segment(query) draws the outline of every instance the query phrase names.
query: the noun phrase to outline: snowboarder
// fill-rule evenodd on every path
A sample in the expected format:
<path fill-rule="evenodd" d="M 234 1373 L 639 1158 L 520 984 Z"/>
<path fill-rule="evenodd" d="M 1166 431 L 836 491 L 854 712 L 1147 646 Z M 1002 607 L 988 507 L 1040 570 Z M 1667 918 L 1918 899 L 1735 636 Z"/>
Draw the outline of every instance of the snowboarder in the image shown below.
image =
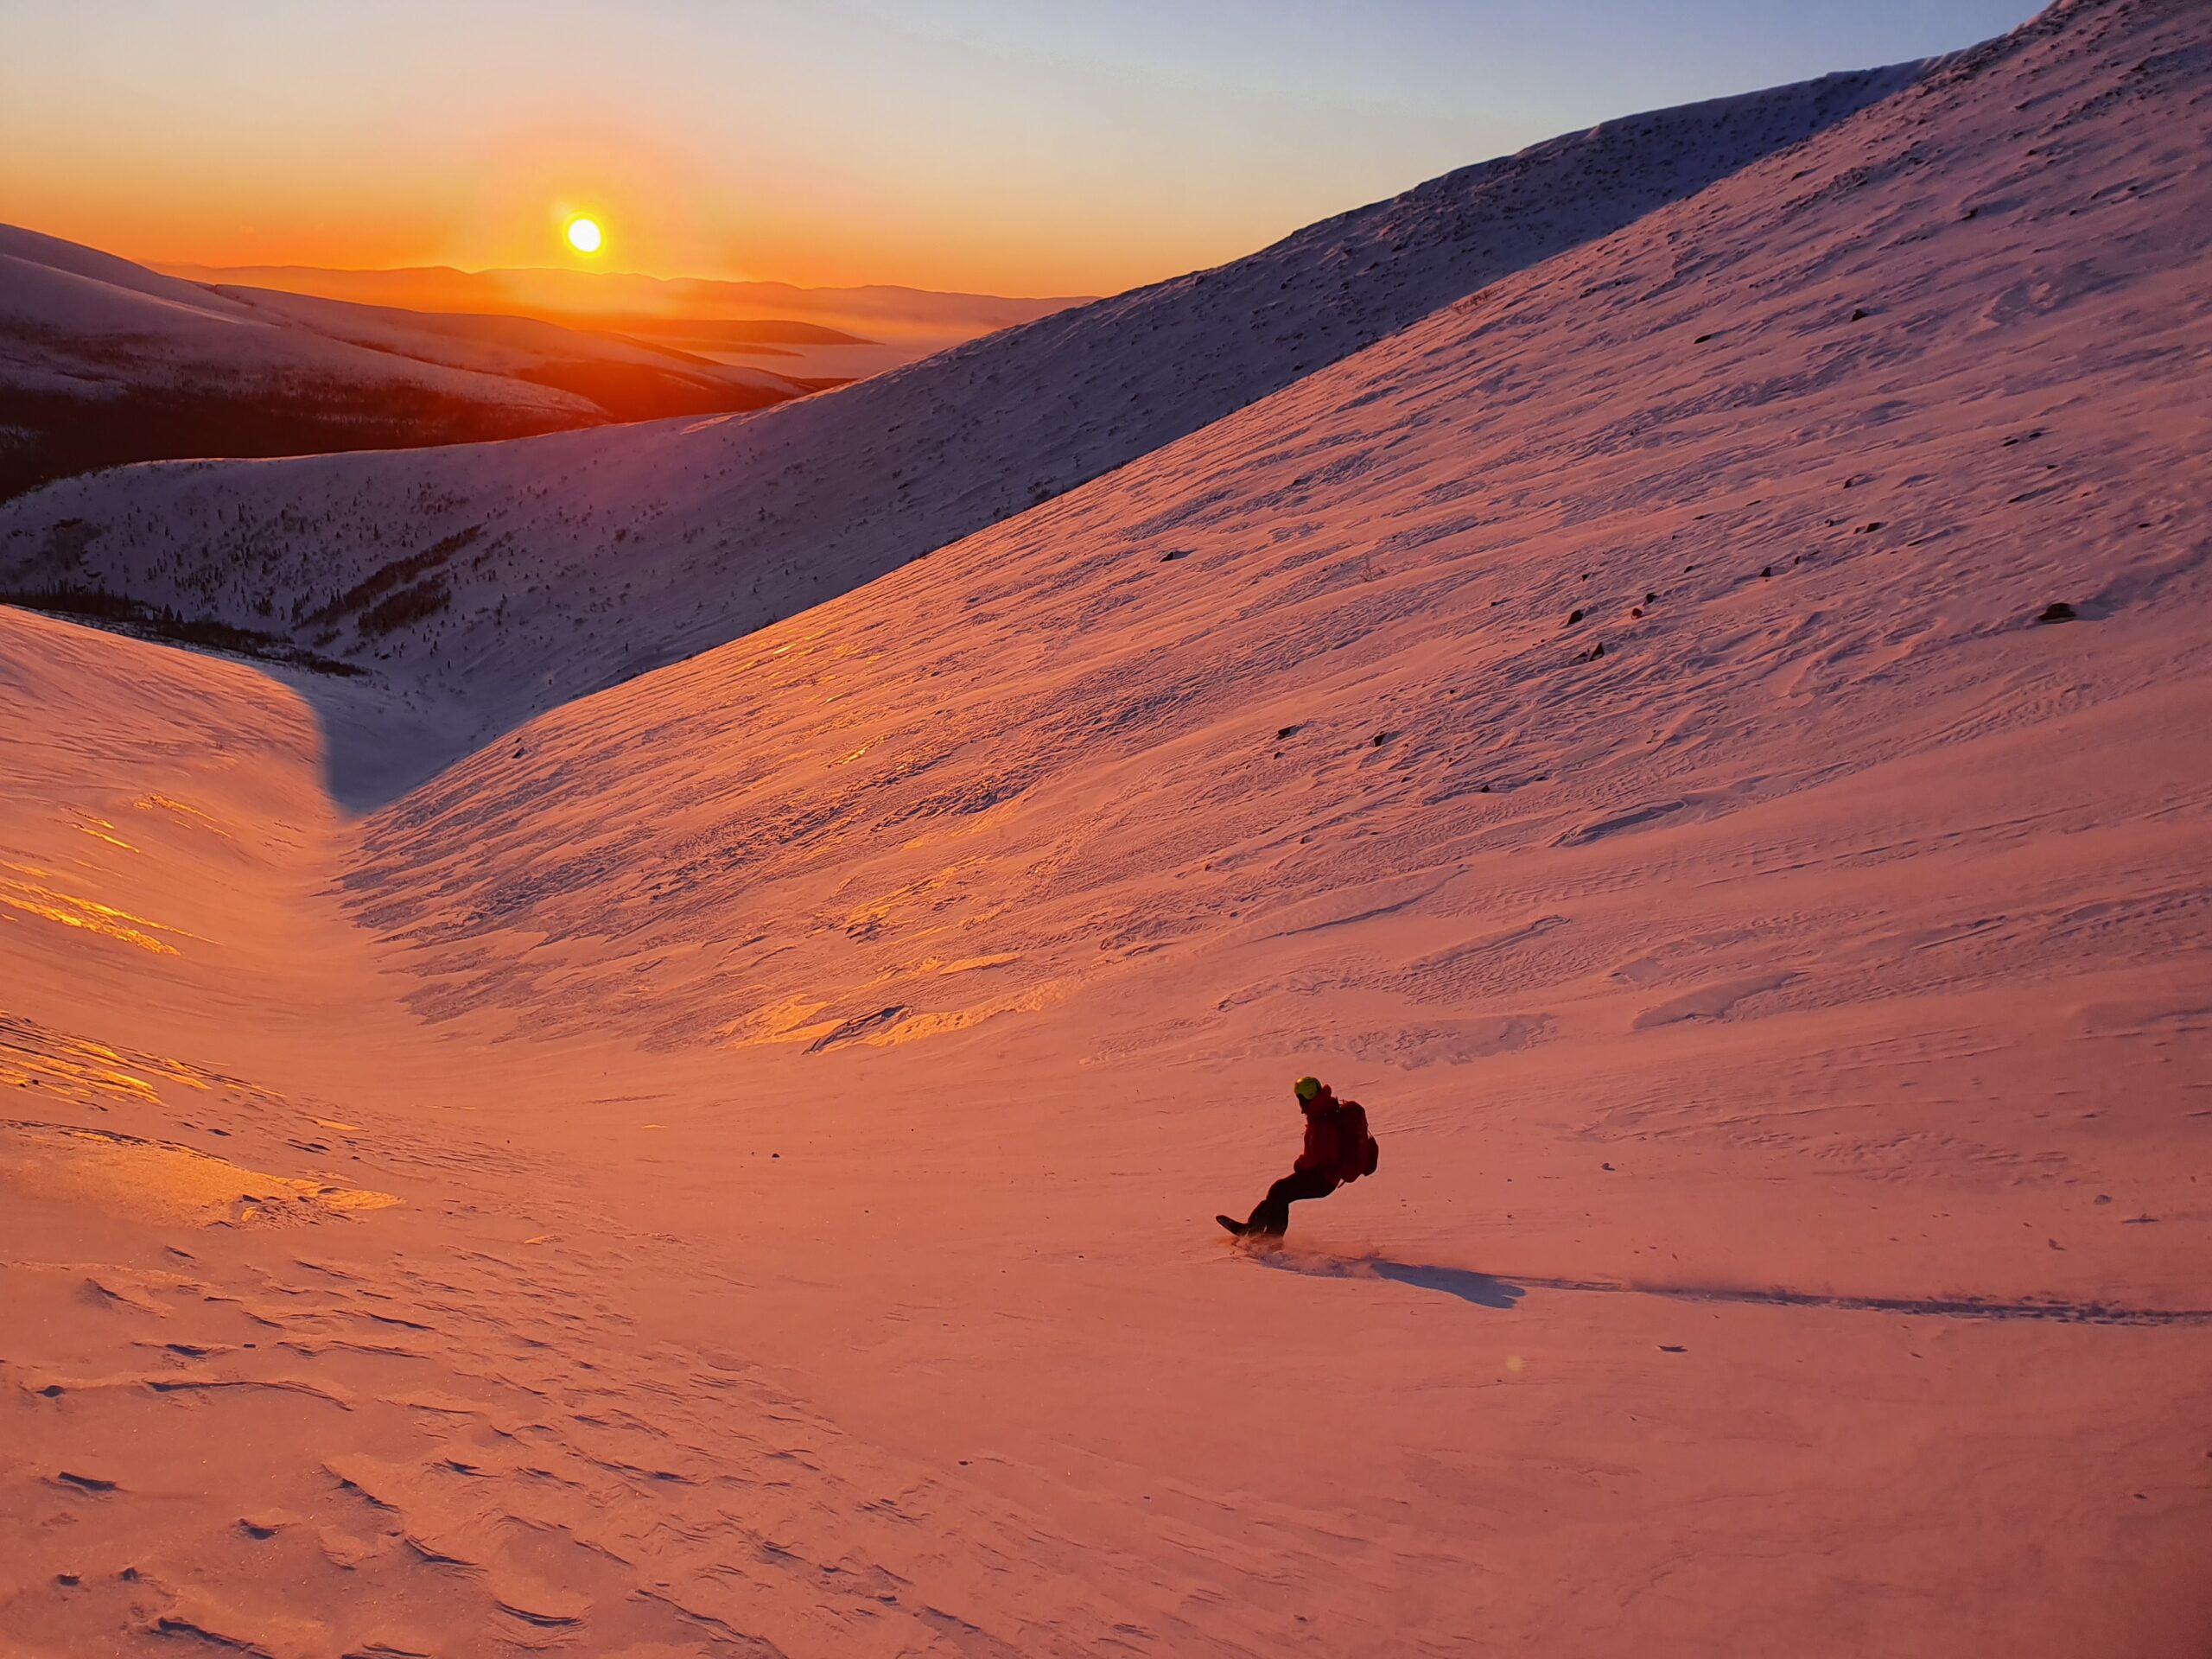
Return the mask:
<path fill-rule="evenodd" d="M 1329 1087 L 1313 1076 L 1299 1077 L 1294 1090 L 1305 1116 L 1305 1139 L 1292 1173 L 1274 1182 L 1245 1222 L 1223 1214 L 1216 1218 L 1233 1236 L 1278 1238 L 1287 1231 L 1290 1203 L 1327 1196 L 1339 1185 L 1376 1171 L 1379 1147 L 1369 1131 L 1364 1109 L 1355 1101 L 1338 1101 Z"/>

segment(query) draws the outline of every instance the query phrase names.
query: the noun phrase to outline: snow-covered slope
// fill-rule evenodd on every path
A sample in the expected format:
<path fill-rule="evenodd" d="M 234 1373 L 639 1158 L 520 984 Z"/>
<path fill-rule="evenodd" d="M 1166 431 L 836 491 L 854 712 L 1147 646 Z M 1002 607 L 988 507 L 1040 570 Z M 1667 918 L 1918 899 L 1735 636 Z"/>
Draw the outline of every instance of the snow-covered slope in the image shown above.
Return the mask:
<path fill-rule="evenodd" d="M 2072 728 L 2106 731 L 2139 699 L 2145 741 L 2202 695 L 2188 673 L 2209 553 L 2196 455 L 2212 437 L 2212 296 L 2200 281 L 2212 239 L 2212 23 L 2120 4 L 2069 8 L 1811 143 L 1484 293 L 1106 479 L 756 636 L 544 715 L 369 820 L 362 888 L 376 924 L 454 948 L 442 1007 L 493 1002 L 588 1026 L 651 982 L 653 1033 L 674 1043 L 728 1039 L 804 938 L 808 1035 L 887 1008 L 880 1039 L 1052 999 L 1185 938 L 1207 955 L 1279 933 L 1286 896 L 1379 882 L 1399 908 L 1458 914 L 1496 901 L 1462 871 L 1495 855 L 1596 868 L 1617 839 L 1696 842 L 1702 824 L 1789 826 L 1804 799 L 1859 797 L 1864 779 L 1933 777 L 1952 749 L 2059 766 Z M 569 944 L 628 964 L 605 977 L 568 961 Z M 507 928 L 537 943 L 467 964 Z M 982 956 L 991 973 L 945 982 L 944 963 Z M 2115 67 L 2130 41 L 2183 44 Z M 1672 977 L 1659 940 L 1636 986 Z M 588 837 L 546 839 L 549 823 L 592 825 Z M 2037 623 L 2059 601 L 2077 620 Z"/>
<path fill-rule="evenodd" d="M 2212 1076 L 2211 721 L 2212 11 L 2144 0 L 2076 1 L 1810 143 L 1535 268 L 1062 499 L 749 639 L 551 712 L 365 820 L 321 797 L 316 719 L 290 689 L 240 667 L 0 612 L 0 1639 L 34 1652 L 167 1652 L 187 1637 L 244 1651 L 696 1654 L 2196 1656 L 2211 1620 L 2204 1426 L 2212 1409 Z M 1298 1213 L 1281 1255 L 1240 1255 L 1206 1217 L 1249 1205 L 1296 1145 L 1288 1079 L 1313 1069 L 1367 1103 L 1383 1150 L 1376 1175 Z"/>
<path fill-rule="evenodd" d="M 56 238 L 0 226 L 0 477 L 1 493 L 67 472 L 129 460 L 218 453 L 262 454 L 512 436 L 625 419 L 750 409 L 800 396 L 812 388 L 754 369 L 728 367 L 678 353 L 519 319 L 431 316 L 243 289 L 210 289 Z"/>
<path fill-rule="evenodd" d="M 423 734 L 412 768 L 374 785 L 419 778 L 515 720 L 788 615 L 1174 440 L 1503 276 L 1633 220 L 1907 84 L 1919 67 L 1856 73 L 1621 120 L 1446 176 L 1397 199 L 1334 218 L 1236 263 L 1048 317 L 760 419 L 685 424 L 432 454 L 336 457 L 246 468 L 153 467 L 67 483 L 0 512 L 0 582 L 64 582 L 252 626 L 288 619 L 312 649 L 369 666 L 443 730 Z M 364 632 L 350 595 L 404 586 L 423 596 L 416 620 Z M 348 791 L 365 789 L 344 749 L 335 760 Z"/>

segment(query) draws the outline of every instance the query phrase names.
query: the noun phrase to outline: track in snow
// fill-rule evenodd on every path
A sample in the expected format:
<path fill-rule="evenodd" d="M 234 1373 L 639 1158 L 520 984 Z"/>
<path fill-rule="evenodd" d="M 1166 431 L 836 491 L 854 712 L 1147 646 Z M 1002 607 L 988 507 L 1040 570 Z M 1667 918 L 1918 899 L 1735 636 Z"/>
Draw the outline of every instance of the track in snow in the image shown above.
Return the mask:
<path fill-rule="evenodd" d="M 1967 1296 L 1920 1298 L 1853 1295 L 1770 1287 L 1684 1285 L 1517 1274 L 1504 1276 L 1453 1267 L 1407 1262 L 1376 1256 L 1332 1257 L 1249 1249 L 1232 1244 L 1231 1249 L 1267 1268 L 1316 1277 L 1339 1279 L 1370 1278 L 1403 1283 L 1501 1311 L 1511 1309 L 1530 1289 L 1637 1295 L 1692 1302 L 1824 1309 L 1973 1320 L 2038 1320 L 2072 1324 L 2145 1326 L 2212 1326 L 2212 1310 L 2145 1308 L 2056 1299 L 2005 1300 Z"/>

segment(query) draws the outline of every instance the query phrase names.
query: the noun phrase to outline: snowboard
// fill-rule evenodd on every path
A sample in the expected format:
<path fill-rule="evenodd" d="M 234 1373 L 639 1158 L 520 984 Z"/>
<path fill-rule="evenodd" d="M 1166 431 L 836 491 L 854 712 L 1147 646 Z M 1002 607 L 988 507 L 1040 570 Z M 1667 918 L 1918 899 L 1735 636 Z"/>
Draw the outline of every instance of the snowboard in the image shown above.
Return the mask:
<path fill-rule="evenodd" d="M 1233 1236 L 1253 1247 L 1270 1249 L 1280 1246 L 1282 1236 L 1267 1232 L 1227 1215 L 1216 1215 L 1217 1222 Z"/>

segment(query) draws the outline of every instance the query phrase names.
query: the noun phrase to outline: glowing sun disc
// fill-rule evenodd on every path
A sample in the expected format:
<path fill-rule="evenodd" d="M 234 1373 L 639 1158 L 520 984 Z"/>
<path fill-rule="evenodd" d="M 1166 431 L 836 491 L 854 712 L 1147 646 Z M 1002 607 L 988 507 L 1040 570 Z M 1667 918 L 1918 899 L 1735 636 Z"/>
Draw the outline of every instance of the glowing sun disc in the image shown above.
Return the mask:
<path fill-rule="evenodd" d="M 566 226 L 566 237 L 571 246 L 579 252 L 588 254 L 598 252 L 602 245 L 602 232 L 598 223 L 591 218 L 580 216 L 570 220 Z"/>

